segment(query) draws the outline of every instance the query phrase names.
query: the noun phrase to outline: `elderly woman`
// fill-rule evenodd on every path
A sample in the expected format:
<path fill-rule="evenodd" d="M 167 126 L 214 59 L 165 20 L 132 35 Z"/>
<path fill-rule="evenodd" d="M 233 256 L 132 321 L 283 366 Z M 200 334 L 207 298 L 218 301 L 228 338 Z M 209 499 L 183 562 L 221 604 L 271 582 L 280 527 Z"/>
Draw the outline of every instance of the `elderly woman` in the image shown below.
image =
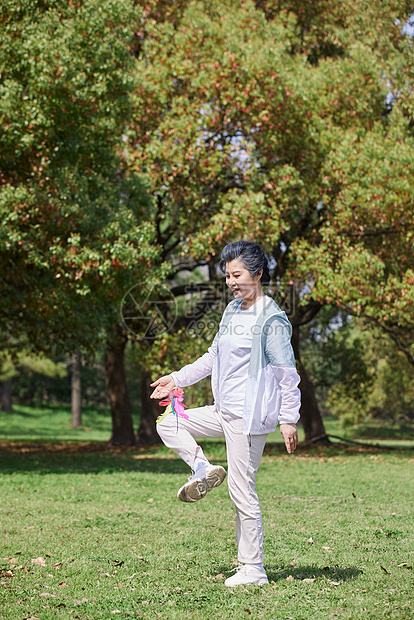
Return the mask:
<path fill-rule="evenodd" d="M 170 448 L 187 463 L 194 473 L 178 492 L 177 498 L 185 502 L 195 502 L 222 483 L 226 475 L 224 468 L 210 463 L 194 439 L 224 437 L 226 442 L 229 494 L 235 506 L 239 564 L 234 575 L 225 580 L 225 586 L 269 583 L 263 565 L 263 536 L 261 512 L 256 489 L 256 476 L 260 463 L 267 435 L 275 430 L 278 423 L 288 452 L 292 453 L 297 446 L 298 438 L 296 424 L 299 418 L 300 399 L 299 382 L 291 341 L 291 326 L 285 314 L 271 298 L 264 294 L 262 286 L 268 284 L 270 277 L 266 258 L 259 244 L 243 241 L 228 244 L 222 251 L 220 266 L 225 275 L 227 286 L 232 290 L 234 297 L 223 314 L 218 331 L 208 351 L 194 362 L 153 382 L 154 391 L 150 397 L 158 399 L 167 395 L 176 387 L 185 387 L 195 383 L 211 374 L 214 405 L 187 410 L 188 418 L 179 417 L 179 425 L 171 412 L 162 418 L 156 428 L 165 445 Z"/>

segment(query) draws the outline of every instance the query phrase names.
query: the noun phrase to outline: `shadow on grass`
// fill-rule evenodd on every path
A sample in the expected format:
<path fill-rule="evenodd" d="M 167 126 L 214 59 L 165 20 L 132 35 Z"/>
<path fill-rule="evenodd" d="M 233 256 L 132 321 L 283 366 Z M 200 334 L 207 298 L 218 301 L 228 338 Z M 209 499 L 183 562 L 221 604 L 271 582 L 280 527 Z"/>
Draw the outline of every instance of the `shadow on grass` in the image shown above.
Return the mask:
<path fill-rule="evenodd" d="M 335 583 L 346 582 L 358 578 L 364 571 L 355 567 L 326 566 L 322 568 L 312 565 L 299 566 L 283 565 L 275 566 L 265 566 L 269 582 L 285 581 L 290 576 L 299 581 L 306 579 L 323 579 Z M 228 567 L 222 567 L 217 570 L 230 577 L 232 573 L 228 573 Z"/>
<path fill-rule="evenodd" d="M 41 475 L 54 474 L 67 474 L 72 473 L 90 475 L 106 473 L 116 473 L 129 472 L 161 474 L 159 473 L 187 475 L 190 471 L 189 467 L 179 458 L 170 458 L 168 454 L 127 451 L 122 452 L 103 449 L 99 452 L 49 453 L 42 452 L 20 453 L 6 453 L 0 449 L 0 472 L 5 475 L 20 473 L 31 473 L 35 472 Z M 227 463 L 225 457 L 213 459 L 215 463 L 226 467 Z"/>
<path fill-rule="evenodd" d="M 276 581 L 285 580 L 291 574 L 294 579 L 300 580 L 307 579 L 318 579 L 323 578 L 333 582 L 343 582 L 355 579 L 361 575 L 363 571 L 355 567 L 326 566 L 321 568 L 314 565 L 298 566 L 293 567 L 291 566 L 282 565 L 267 567 L 267 572 L 269 581 Z"/>
<path fill-rule="evenodd" d="M 352 437 L 359 438 L 385 440 L 414 440 L 414 424 L 401 424 L 394 426 L 386 426 L 379 424 L 371 424 L 359 427 Z"/>
<path fill-rule="evenodd" d="M 5 474 L 20 472 L 37 472 L 41 474 L 79 473 L 92 474 L 128 471 L 162 473 L 189 473 L 189 468 L 185 463 L 162 445 L 132 448 L 124 450 L 107 447 L 105 443 L 93 442 L 12 442 L 0 441 L 0 471 Z M 328 458 L 337 456 L 350 457 L 365 454 L 390 454 L 386 448 L 334 445 L 326 447 L 310 447 L 306 449 L 298 449 L 294 455 L 287 455 L 285 447 L 282 443 L 268 443 L 265 447 L 264 458 L 277 459 L 281 457 L 292 459 L 298 458 Z M 209 440 L 200 442 L 207 457 L 215 463 L 226 466 L 226 455 L 224 440 Z M 412 455 L 412 448 L 400 448 L 398 451 L 394 450 L 391 455 L 405 458 Z"/>

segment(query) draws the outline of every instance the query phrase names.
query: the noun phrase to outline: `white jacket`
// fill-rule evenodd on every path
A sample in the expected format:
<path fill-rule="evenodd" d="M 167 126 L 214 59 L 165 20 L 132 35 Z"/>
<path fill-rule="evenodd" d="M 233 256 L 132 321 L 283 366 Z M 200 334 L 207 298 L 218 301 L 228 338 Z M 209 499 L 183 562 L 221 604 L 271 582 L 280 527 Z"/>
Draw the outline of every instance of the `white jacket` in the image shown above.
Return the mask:
<path fill-rule="evenodd" d="M 292 328 L 286 314 L 271 299 L 262 310 L 253 328 L 253 336 L 242 422 L 244 434 L 249 435 L 267 434 L 274 431 L 278 423 L 295 423 L 299 420 L 300 398 L 299 382 L 300 378 L 297 372 L 291 340 Z M 212 374 L 212 389 L 216 406 L 220 409 L 220 396 L 218 386 L 218 378 L 220 373 L 218 353 L 221 335 L 227 327 L 233 313 L 237 311 L 243 300 L 233 300 L 227 307 L 222 317 L 218 331 L 208 351 L 194 362 L 171 374 L 177 387 L 187 387 Z"/>

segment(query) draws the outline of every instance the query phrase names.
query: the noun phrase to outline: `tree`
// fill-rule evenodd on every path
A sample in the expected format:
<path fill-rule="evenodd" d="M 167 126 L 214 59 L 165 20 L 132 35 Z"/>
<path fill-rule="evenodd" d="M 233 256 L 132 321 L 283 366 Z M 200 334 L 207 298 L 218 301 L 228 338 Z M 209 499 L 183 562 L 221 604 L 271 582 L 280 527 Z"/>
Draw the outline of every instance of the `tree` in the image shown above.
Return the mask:
<path fill-rule="evenodd" d="M 30 1 L 5 0 L 1 6 L 2 34 L 0 49 L 0 114 L 1 124 L 0 147 L 0 259 L 2 264 L 0 310 L 2 348 L 11 349 L 16 335 L 22 334 L 33 349 L 39 351 L 74 351 L 82 347 L 86 353 L 93 353 L 100 339 L 108 338 L 108 356 L 116 348 L 120 300 L 129 287 L 140 281 L 143 290 L 158 274 L 150 271 L 152 260 L 159 255 L 154 236 L 155 230 L 147 215 L 151 200 L 142 176 L 127 169 L 122 160 L 122 136 L 131 106 L 130 98 L 134 61 L 130 48 L 141 11 L 129 2 L 116 3 L 105 0 L 97 6 L 96 2 Z M 118 386 L 110 376 L 107 383 L 116 391 Z M 112 410 L 115 429 L 118 409 Z M 117 443 L 116 432 L 111 439 Z"/>
<path fill-rule="evenodd" d="M 24 372 L 35 373 L 41 376 L 51 378 L 62 378 L 66 376 L 66 370 L 65 365 L 60 362 L 55 362 L 48 358 L 43 354 L 33 354 L 30 347 L 26 344 L 24 340 L 20 338 L 20 341 L 12 344 L 11 351 L 2 351 L 0 359 L 0 383 L 3 387 L 2 392 L 2 409 L 7 412 L 12 412 L 12 396 L 13 386 L 18 385 L 19 373 Z"/>
<path fill-rule="evenodd" d="M 385 420 L 398 423 L 411 421 L 414 413 L 414 367 L 409 364 L 403 352 L 399 351 L 386 332 L 366 319 L 356 318 L 343 311 L 338 312 L 337 306 L 325 306 L 309 329 L 303 342 L 304 355 L 308 369 L 317 388 L 318 396 L 324 408 L 340 419 L 343 427 L 367 422 L 380 424 Z"/>
<path fill-rule="evenodd" d="M 157 201 L 152 215 L 163 260 L 170 262 L 172 276 L 184 267 L 192 269 L 206 260 L 213 264 L 220 247 L 238 238 L 258 240 L 275 260 L 274 283 L 293 287 L 297 311 L 293 316 L 296 352 L 306 393 L 301 410 L 307 441 L 324 434 L 323 425 L 297 346 L 300 326 L 313 318 L 324 304 L 332 302 L 378 321 L 384 313 L 379 302 L 388 295 L 387 309 L 405 319 L 383 326 L 403 330 L 413 325 L 405 302 L 411 303 L 411 268 L 405 269 L 411 236 L 412 177 L 410 163 L 412 109 L 409 78 L 412 43 L 402 27 L 410 15 L 411 3 L 392 0 L 380 4 L 364 0 L 356 2 L 254 2 L 243 0 L 223 2 L 154 2 L 146 5 L 136 45 L 138 71 L 135 90 L 136 114 L 129 126 L 129 167 L 149 175 Z M 367 228 L 363 246 L 358 228 L 345 235 L 349 222 L 366 224 L 376 217 L 375 210 L 367 209 L 368 184 L 373 182 L 382 188 L 370 204 L 378 205 L 386 185 L 391 182 L 396 189 L 376 221 L 375 231 Z M 402 247 L 384 264 L 383 273 L 393 266 L 382 294 L 371 295 L 370 282 L 378 275 L 382 244 L 391 245 Z M 372 156 L 377 145 L 381 151 L 382 171 L 372 171 Z M 392 287 L 405 294 L 400 305 Z M 350 268 L 357 281 L 347 286 Z M 386 174 L 387 161 L 393 163 Z M 210 276 L 216 278 L 214 264 Z"/>
<path fill-rule="evenodd" d="M 407 361 L 403 354 L 380 328 L 367 329 L 364 320 L 355 319 L 337 334 L 338 346 L 342 346 L 343 355 L 340 380 L 333 384 L 328 393 L 327 405 L 332 413 L 340 419 L 343 426 L 349 426 L 369 422 L 380 423 L 385 420 L 399 423 L 412 421 L 414 412 L 414 369 Z"/>
<path fill-rule="evenodd" d="M 80 351 L 78 351 L 73 354 L 71 362 L 71 411 L 72 415 L 71 420 L 71 426 L 76 428 L 82 426 L 82 382 L 81 377 L 82 363 L 82 359 Z"/>
<path fill-rule="evenodd" d="M 409 123 L 400 112 L 397 100 L 385 128 L 378 122 L 363 139 L 349 134 L 330 163 L 326 197 L 327 217 L 319 231 L 319 243 L 304 242 L 297 247 L 299 261 L 308 265 L 307 277 L 313 282 L 311 296 L 319 301 L 323 300 L 348 308 L 349 312 L 357 316 L 364 316 L 389 334 L 411 364 L 414 364 L 414 332 L 413 313 L 414 291 L 414 257 L 412 249 L 414 230 L 414 186 L 413 182 L 414 166 L 412 155 L 414 143 L 409 131 Z M 332 187 L 336 187 L 335 212 L 330 207 Z"/>
<path fill-rule="evenodd" d="M 11 413 L 13 409 L 12 404 L 12 379 L 8 378 L 1 382 L 0 386 L 1 394 L 1 410 L 7 413 Z"/>

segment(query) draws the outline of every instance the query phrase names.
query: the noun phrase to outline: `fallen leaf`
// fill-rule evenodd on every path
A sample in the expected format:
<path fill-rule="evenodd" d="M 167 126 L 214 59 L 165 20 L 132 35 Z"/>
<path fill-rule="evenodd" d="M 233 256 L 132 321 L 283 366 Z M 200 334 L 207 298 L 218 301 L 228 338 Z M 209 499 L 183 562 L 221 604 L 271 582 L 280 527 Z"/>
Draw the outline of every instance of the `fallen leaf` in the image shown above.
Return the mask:
<path fill-rule="evenodd" d="M 323 546 L 322 548 L 327 551 L 330 552 L 333 550 L 328 546 Z"/>
<path fill-rule="evenodd" d="M 314 541 L 313 540 L 311 536 L 307 541 L 309 543 L 313 544 Z"/>
<path fill-rule="evenodd" d="M 31 561 L 32 563 L 39 566 L 44 567 L 46 566 L 46 563 L 43 557 L 37 557 L 39 558 L 31 559 Z"/>
<path fill-rule="evenodd" d="M 49 593 L 50 592 L 43 592 L 45 593 L 40 593 L 40 596 L 45 597 L 51 597 L 56 598 L 57 595 Z"/>
<path fill-rule="evenodd" d="M 63 581 L 58 584 L 58 585 L 62 587 L 68 586 L 66 585 L 68 584 Z"/>
<path fill-rule="evenodd" d="M 302 580 L 304 581 L 302 582 L 311 583 L 313 582 L 317 579 L 313 578 L 307 578 Z"/>
<path fill-rule="evenodd" d="M 154 500 L 155 499 L 151 498 L 147 500 L 148 503 L 152 503 Z"/>
<path fill-rule="evenodd" d="M 80 600 L 76 599 L 74 599 L 74 604 L 77 605 L 82 604 L 84 602 L 88 602 L 88 599 L 84 597 Z"/>
<path fill-rule="evenodd" d="M 64 603 L 59 603 L 59 604 L 55 606 L 57 607 L 66 607 L 66 604 Z"/>
<path fill-rule="evenodd" d="M 220 573 L 216 575 L 215 578 L 218 579 L 222 579 L 224 576 L 224 574 Z"/>
<path fill-rule="evenodd" d="M 341 585 L 340 584 L 340 582 L 330 581 L 329 580 L 330 585 L 337 586 Z"/>
<path fill-rule="evenodd" d="M 287 575 L 289 576 L 285 579 L 289 582 L 293 582 L 294 581 L 294 577 L 291 575 Z"/>
<path fill-rule="evenodd" d="M 11 570 L 7 570 L 5 576 L 9 578 L 12 578 L 14 576 L 12 571 Z"/>
<path fill-rule="evenodd" d="M 123 613 L 119 610 L 114 610 L 109 613 L 115 614 L 121 613 Z"/>
<path fill-rule="evenodd" d="M 411 568 L 413 567 L 407 564 L 409 563 L 402 563 L 397 565 L 399 566 L 397 567 L 405 567 L 409 570 L 413 569 Z"/>
<path fill-rule="evenodd" d="M 56 562 L 53 566 L 53 568 L 59 568 L 64 564 L 61 562 Z"/>
<path fill-rule="evenodd" d="M 387 574 L 389 574 L 389 573 L 387 569 L 381 565 L 380 564 L 380 568 Z"/>

